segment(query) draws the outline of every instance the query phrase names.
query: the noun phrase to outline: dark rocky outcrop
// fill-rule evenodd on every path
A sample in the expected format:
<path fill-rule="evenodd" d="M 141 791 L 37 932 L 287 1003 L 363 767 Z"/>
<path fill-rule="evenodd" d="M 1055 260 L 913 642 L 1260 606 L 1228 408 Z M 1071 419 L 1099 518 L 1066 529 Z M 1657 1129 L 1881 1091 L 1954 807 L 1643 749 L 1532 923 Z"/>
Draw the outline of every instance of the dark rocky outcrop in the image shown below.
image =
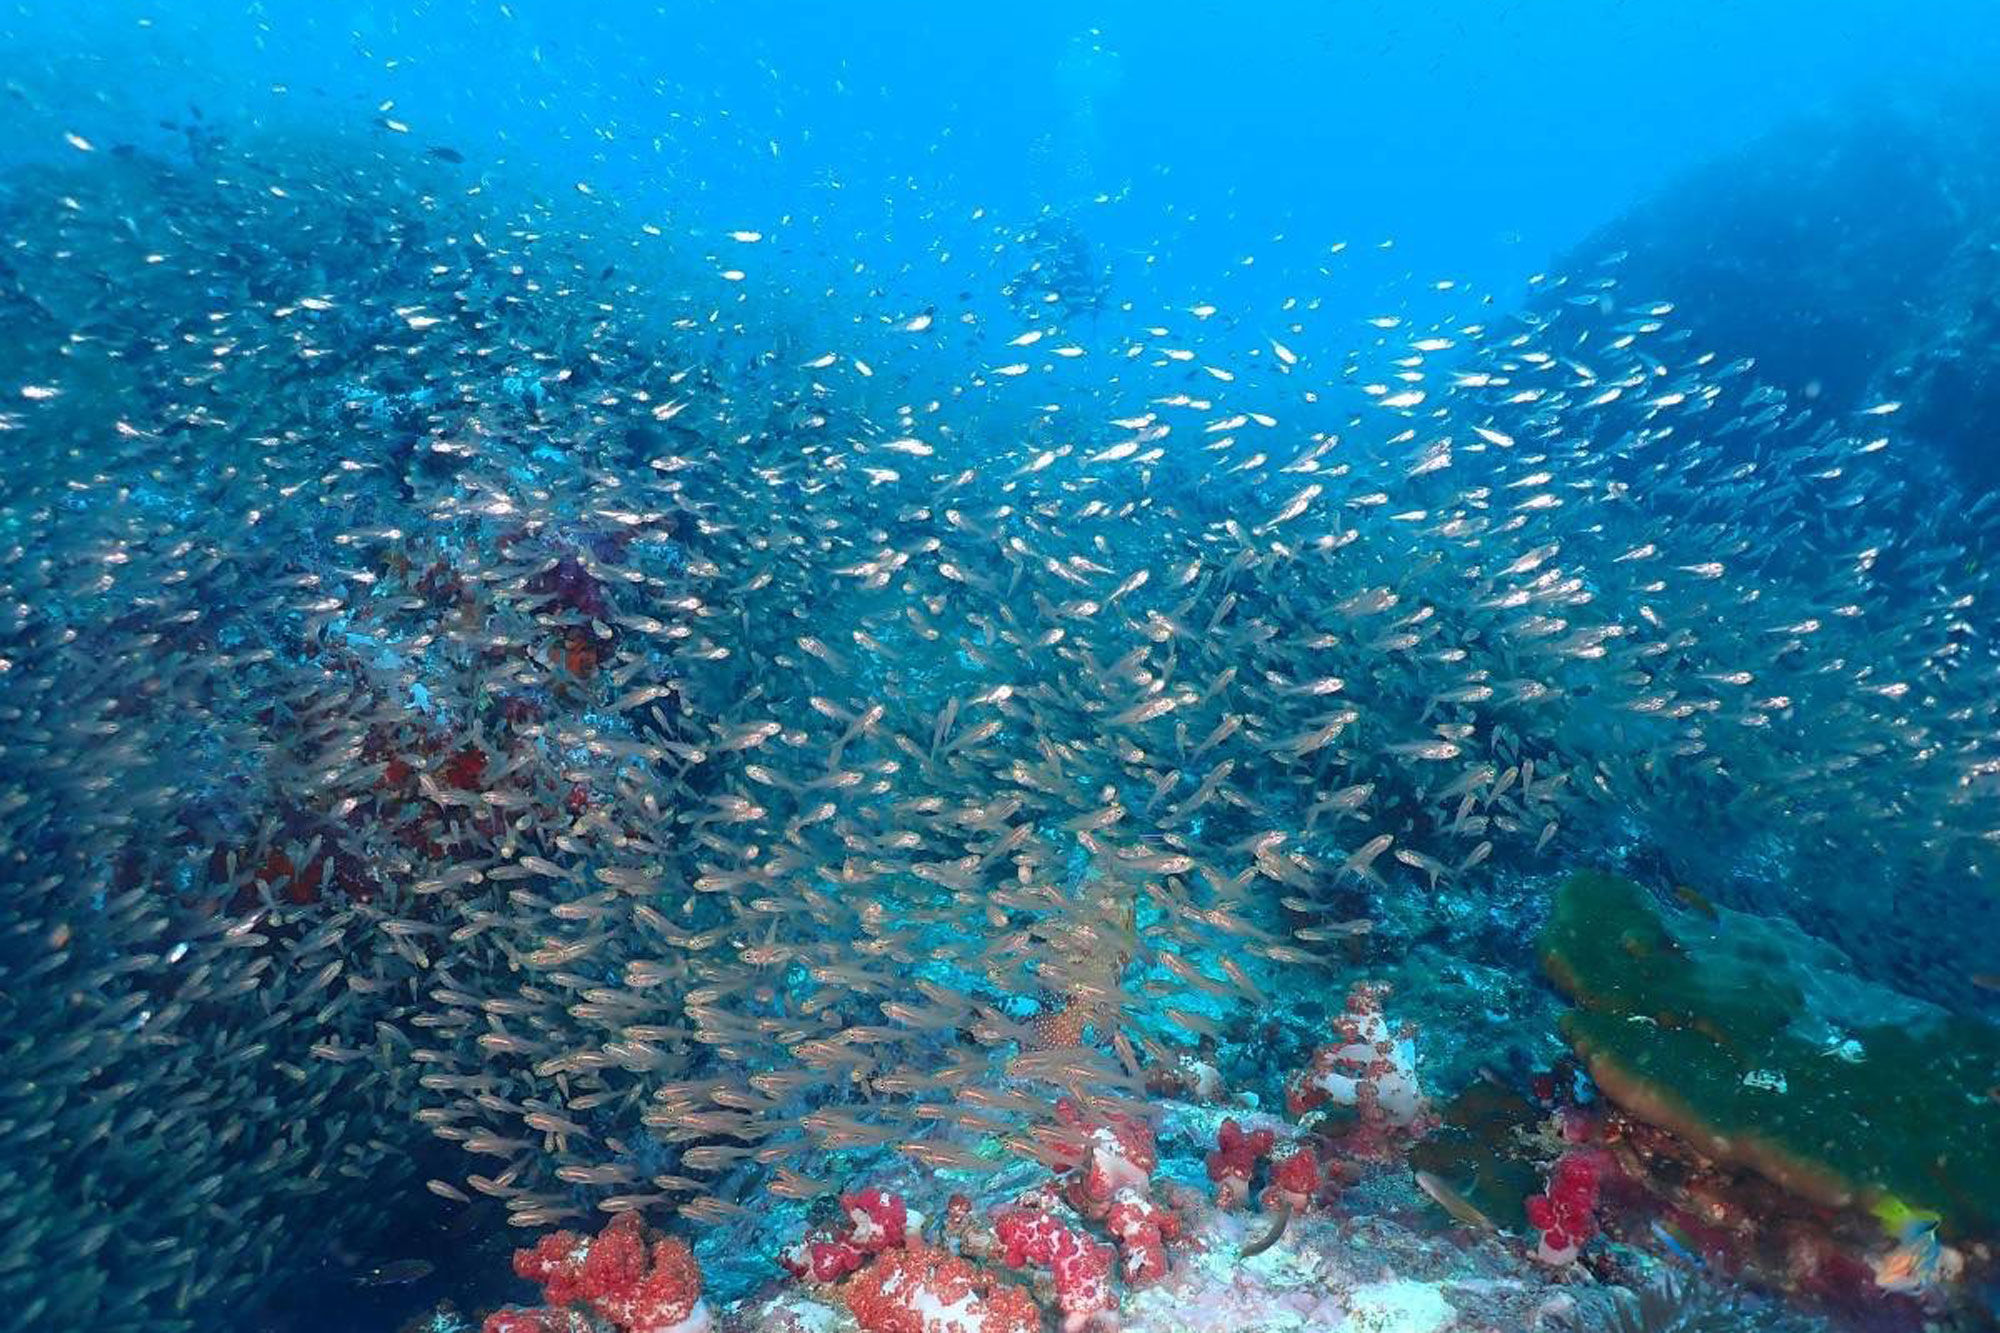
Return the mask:
<path fill-rule="evenodd" d="M 1570 272 L 1594 271 L 1612 256 L 1626 296 L 1675 301 L 1678 318 L 1725 356 L 1753 355 L 1761 377 L 1835 414 L 1894 398 L 1906 404 L 1894 423 L 1901 434 L 1932 446 L 1971 487 L 2000 486 L 2000 94 L 1961 91 L 1902 101 L 1871 99 L 1799 121 L 1688 175 L 1588 239 L 1561 267 Z"/>

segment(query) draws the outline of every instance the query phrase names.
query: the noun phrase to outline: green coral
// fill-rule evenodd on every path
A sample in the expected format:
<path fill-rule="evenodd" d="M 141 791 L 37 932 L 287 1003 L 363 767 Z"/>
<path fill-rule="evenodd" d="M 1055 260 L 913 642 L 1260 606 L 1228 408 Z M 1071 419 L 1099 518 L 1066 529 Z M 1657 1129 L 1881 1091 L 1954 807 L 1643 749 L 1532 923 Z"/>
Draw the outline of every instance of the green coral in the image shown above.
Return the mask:
<path fill-rule="evenodd" d="M 1784 1186 L 1825 1205 L 1927 1209 L 1957 1233 L 1990 1233 L 2000 1225 L 2000 1107 L 1990 1091 L 2000 1084 L 2000 1028 L 1938 1011 L 1852 1028 L 1852 1042 L 1837 1050 L 1813 1035 L 1824 1023 L 1808 998 L 1823 987 L 1774 948 L 1743 947 L 1739 940 L 1757 929 L 1737 914 L 1673 922 L 1638 885 L 1617 876 L 1582 871 L 1564 883 L 1539 944 L 1545 971 L 1579 1006 L 1563 1019 L 1564 1032 L 1606 1092 L 1632 1113 L 1678 1132 L 1718 1159 L 1754 1168 Z"/>

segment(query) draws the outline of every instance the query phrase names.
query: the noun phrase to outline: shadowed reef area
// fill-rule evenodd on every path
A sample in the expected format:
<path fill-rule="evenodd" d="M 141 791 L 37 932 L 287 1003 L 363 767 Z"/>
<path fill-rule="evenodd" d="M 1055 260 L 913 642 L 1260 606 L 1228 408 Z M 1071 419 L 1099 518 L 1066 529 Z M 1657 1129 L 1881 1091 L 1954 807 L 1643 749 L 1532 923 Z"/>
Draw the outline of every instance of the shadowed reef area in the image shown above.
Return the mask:
<path fill-rule="evenodd" d="M 1854 410 L 1885 400 L 1903 401 L 1902 434 L 1937 450 L 1969 485 L 1984 489 L 2000 483 L 2000 96 L 1981 90 L 1960 89 L 1933 95 L 1839 103 L 1675 180 L 1576 248 L 1561 267 L 1583 273 L 1611 261 L 1629 291 L 1670 294 L 1691 326 L 1713 345 L 1756 357 L 1760 377 L 1831 413 Z"/>

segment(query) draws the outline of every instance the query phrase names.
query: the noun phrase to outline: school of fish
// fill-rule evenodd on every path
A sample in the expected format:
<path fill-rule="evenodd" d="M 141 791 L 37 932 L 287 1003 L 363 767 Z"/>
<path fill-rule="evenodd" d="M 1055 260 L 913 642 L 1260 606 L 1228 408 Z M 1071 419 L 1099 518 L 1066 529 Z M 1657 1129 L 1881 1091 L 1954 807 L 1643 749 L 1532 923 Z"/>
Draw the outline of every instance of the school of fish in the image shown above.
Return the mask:
<path fill-rule="evenodd" d="M 1310 291 L 1271 309 L 1127 308 L 1054 223 L 986 224 L 1020 276 L 991 308 L 817 309 L 820 291 L 758 288 L 780 219 L 679 236 L 596 190 L 525 200 L 473 182 L 461 152 L 395 135 L 226 139 L 192 132 L 180 158 L 75 140 L 3 186 L 0 526 L 0 1053 L 0 1300 L 47 1326 L 186 1330 L 336 1235 L 361 1233 L 420 1147 L 430 1192 L 534 1228 L 630 1208 L 705 1223 L 842 1185 L 834 1153 L 877 1150 L 964 1171 L 1062 1151 L 1055 1099 L 1143 1100 L 1147 1069 L 1240 1021 L 1279 989 L 1339 993 L 1373 901 L 1651 843 L 1695 877 L 1751 860 L 1797 881 L 1871 888 L 1992 878 L 2000 851 L 2000 672 L 1987 626 L 1993 503 L 1925 503 L 1889 402 L 1853 418 L 1820 417 L 1677 329 L 1671 305 L 1603 273 L 1547 281 L 1527 308 L 1333 322 Z"/>

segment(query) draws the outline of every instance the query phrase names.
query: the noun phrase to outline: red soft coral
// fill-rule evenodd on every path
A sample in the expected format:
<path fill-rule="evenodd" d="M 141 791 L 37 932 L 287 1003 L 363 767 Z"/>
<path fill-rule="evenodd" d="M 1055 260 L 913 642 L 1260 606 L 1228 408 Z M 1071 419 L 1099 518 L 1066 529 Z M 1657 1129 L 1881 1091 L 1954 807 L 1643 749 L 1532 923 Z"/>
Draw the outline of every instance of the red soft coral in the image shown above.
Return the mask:
<path fill-rule="evenodd" d="M 559 1308 L 582 1300 L 581 1270 L 592 1240 L 567 1230 L 560 1230 L 541 1236 L 532 1247 L 518 1249 L 514 1252 L 512 1264 L 515 1275 L 542 1286 L 544 1301 Z"/>
<path fill-rule="evenodd" d="M 883 1253 L 842 1289 L 842 1295 L 864 1333 L 1041 1333 L 1040 1312 L 1025 1289 L 978 1272 L 968 1261 L 919 1244 Z"/>
<path fill-rule="evenodd" d="M 1117 1303 L 1108 1282 L 1113 1253 L 1110 1248 L 1078 1234 L 1051 1214 L 1030 1208 L 1017 1208 L 1002 1214 L 995 1222 L 996 1236 L 1005 1249 L 1005 1262 L 1012 1268 L 1031 1262 L 1048 1267 L 1053 1278 L 1058 1302 L 1065 1315 L 1063 1326 L 1065 1333 L 1075 1333 L 1090 1326 L 1098 1315 L 1114 1310 Z"/>
<path fill-rule="evenodd" d="M 1566 1264 L 1597 1231 L 1595 1211 L 1606 1164 L 1602 1154 L 1592 1151 L 1573 1151 L 1565 1154 L 1554 1166 L 1544 1193 L 1526 1199 L 1525 1208 L 1529 1222 L 1543 1233 L 1536 1256 L 1549 1264 Z"/>
<path fill-rule="evenodd" d="M 822 1284 L 835 1282 L 859 1270 L 867 1261 L 868 1255 L 845 1237 L 807 1237 L 787 1249 L 778 1256 L 779 1263 L 795 1277 Z"/>
<path fill-rule="evenodd" d="M 1064 1197 L 1079 1213 L 1092 1220 L 1103 1220 L 1119 1190 L 1147 1191 L 1157 1160 L 1153 1130 L 1143 1121 L 1113 1111 L 1100 1120 L 1091 1116 L 1073 1100 L 1065 1097 L 1057 1103 L 1057 1115 L 1065 1126 L 1085 1136 L 1080 1152 L 1073 1148 L 1068 1152 L 1073 1162 Z"/>
<path fill-rule="evenodd" d="M 873 1187 L 841 1195 L 840 1204 L 848 1216 L 851 1241 L 870 1253 L 900 1247 L 904 1243 L 908 1216 L 906 1204 L 901 1196 Z"/>
<path fill-rule="evenodd" d="M 821 1283 L 832 1283 L 862 1268 L 869 1256 L 904 1245 L 908 1210 L 902 1197 L 873 1187 L 840 1196 L 845 1218 L 838 1228 L 809 1236 L 779 1254 L 779 1263 L 795 1276 Z"/>
<path fill-rule="evenodd" d="M 1269 1210 L 1281 1205 L 1302 1213 L 1310 1206 L 1322 1183 L 1320 1162 L 1310 1148 L 1301 1147 L 1286 1157 L 1274 1163 L 1271 1173 L 1271 1183 L 1264 1196 L 1264 1205 Z"/>
<path fill-rule="evenodd" d="M 537 1333 L 538 1328 L 565 1328 L 569 1322 L 562 1311 L 578 1305 L 623 1333 L 702 1333 L 710 1327 L 709 1313 L 701 1300 L 702 1274 L 686 1244 L 676 1238 L 648 1232 L 637 1212 L 620 1213 L 593 1239 L 563 1230 L 544 1236 L 532 1247 L 515 1251 L 515 1273 L 542 1286 L 546 1305 L 542 1310 L 506 1310 L 489 1318 L 483 1333 Z"/>
<path fill-rule="evenodd" d="M 1240 1205 L 1249 1195 L 1249 1185 L 1257 1160 L 1269 1153 L 1275 1142 L 1274 1132 L 1267 1127 L 1246 1133 L 1238 1122 L 1232 1118 L 1225 1119 L 1219 1129 L 1217 1148 L 1206 1156 L 1207 1173 L 1216 1186 L 1217 1206 L 1227 1209 Z"/>
<path fill-rule="evenodd" d="M 1132 1191 L 1121 1191 L 1107 1214 L 1106 1225 L 1118 1241 L 1122 1251 L 1121 1272 L 1128 1283 L 1137 1284 L 1155 1280 L 1165 1275 L 1168 1267 L 1164 1241 L 1179 1237 L 1180 1220 L 1175 1213 Z"/>

